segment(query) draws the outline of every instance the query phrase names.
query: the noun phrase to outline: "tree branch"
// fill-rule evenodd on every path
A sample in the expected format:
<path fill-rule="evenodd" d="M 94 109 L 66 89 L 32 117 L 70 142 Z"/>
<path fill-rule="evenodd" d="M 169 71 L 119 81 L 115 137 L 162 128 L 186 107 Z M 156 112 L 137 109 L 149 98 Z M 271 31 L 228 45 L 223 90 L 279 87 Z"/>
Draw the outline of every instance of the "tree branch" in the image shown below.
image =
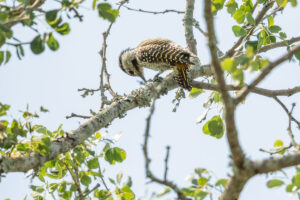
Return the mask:
<path fill-rule="evenodd" d="M 193 26 L 194 16 L 193 18 L 195 0 L 186 0 L 186 9 L 183 21 L 184 23 L 185 30 L 185 34 L 186 42 L 188 46 L 188 49 L 196 55 L 197 55 L 197 49 L 196 47 L 197 43 L 194 37 L 193 30 Z"/>
<path fill-rule="evenodd" d="M 43 5 L 45 1 L 46 0 L 35 0 L 33 3 L 33 4 L 27 6 L 25 3 L 21 3 L 9 12 L 12 13 L 19 13 L 19 14 L 8 21 L 7 21 L 1 24 L 9 28 L 26 19 L 29 19 L 30 16 L 27 15 L 28 13 L 34 9 L 35 9 Z"/>
<path fill-rule="evenodd" d="M 211 10 L 211 0 L 205 0 L 205 19 L 207 27 L 208 37 L 208 44 L 210 49 L 210 53 L 212 61 L 212 65 L 215 78 L 217 81 L 222 98 L 224 102 L 225 108 L 225 119 L 227 135 L 227 139 L 229 144 L 233 160 L 235 164 L 238 168 L 243 168 L 244 157 L 245 157 L 242 149 L 238 140 L 237 129 L 236 131 L 234 116 L 235 107 L 233 103 L 233 100 L 226 89 L 226 85 L 222 69 L 221 68 L 220 62 L 217 55 L 216 40 L 213 18 Z"/>
<path fill-rule="evenodd" d="M 273 90 L 256 87 L 255 87 L 250 91 L 252 92 L 263 96 L 270 97 L 284 96 L 288 96 L 288 97 L 300 92 L 300 86 L 297 86 L 289 89 Z M 221 92 L 218 86 L 214 84 L 207 83 L 196 81 L 192 81 L 191 85 L 195 88 L 210 90 L 217 91 Z M 239 90 L 243 88 L 243 86 L 226 85 L 226 90 L 231 91 L 235 91 Z M 300 124 L 299 122 L 299 126 L 300 128 Z"/>
<path fill-rule="evenodd" d="M 146 120 L 146 124 L 145 135 L 144 139 L 143 150 L 145 161 L 146 176 L 151 179 L 151 181 L 164 185 L 169 187 L 176 192 L 177 195 L 179 200 L 187 200 L 186 196 L 184 195 L 178 187 L 177 185 L 166 179 L 166 171 L 165 173 L 164 180 L 160 179 L 153 175 L 152 171 L 150 169 L 150 163 L 151 161 L 148 154 L 148 141 L 150 134 L 150 125 L 152 116 L 154 112 L 155 106 L 155 98 L 152 103 L 149 114 Z"/>
<path fill-rule="evenodd" d="M 49 155 L 45 156 L 33 152 L 26 156 L 9 157 L 5 156 L 0 157 L 0 174 L 11 172 L 24 172 L 38 167 L 47 161 L 51 160 L 58 156 L 59 154 L 64 153 L 72 149 L 76 146 L 83 143 L 87 139 L 94 133 L 100 129 L 106 127 L 115 119 L 119 117 L 123 117 L 126 112 L 138 107 L 146 107 L 150 106 L 150 102 L 153 97 L 159 98 L 162 95 L 173 89 L 178 87 L 173 78 L 175 74 L 172 72 L 165 77 L 161 82 L 152 82 L 147 84 L 144 88 L 140 88 L 131 92 L 131 93 L 122 97 L 115 101 L 77 128 L 70 133 L 53 141 L 52 142 L 49 148 Z M 210 65 L 194 65 L 190 72 L 192 78 L 194 78 L 211 74 Z M 155 93 L 153 92 L 153 88 L 155 89 Z"/>
<path fill-rule="evenodd" d="M 127 6 L 122 6 L 124 7 L 131 11 L 142 12 L 142 13 L 155 14 L 153 15 L 160 14 L 172 13 L 181 14 L 185 14 L 183 13 L 185 12 L 176 10 L 170 9 L 169 9 L 162 11 L 150 11 L 141 9 L 137 9 L 131 8 Z"/>
<path fill-rule="evenodd" d="M 237 104 L 241 102 L 251 91 L 251 90 L 259 84 L 273 69 L 285 61 L 289 59 L 296 53 L 300 51 L 300 45 L 297 45 L 290 51 L 286 54 L 275 61 L 274 62 L 270 62 L 262 71 L 256 79 L 249 85 L 243 87 L 240 92 L 240 95 L 236 97 L 235 102 L 235 104 Z"/>
<path fill-rule="evenodd" d="M 268 51 L 275 48 L 282 47 L 287 47 L 289 45 L 297 42 L 300 41 L 300 37 L 296 37 L 294 39 L 294 37 L 288 40 L 284 40 L 284 41 L 271 44 L 264 46 L 255 53 L 260 53 Z"/>
<path fill-rule="evenodd" d="M 114 98 L 118 96 L 112 89 L 110 83 L 110 75 L 107 70 L 106 63 L 106 55 L 107 43 L 106 41 L 112 27 L 115 21 L 112 21 L 105 32 L 103 32 L 103 40 L 102 47 L 99 53 L 101 56 L 102 64 L 100 76 L 100 88 L 99 86 L 101 93 L 101 109 L 103 108 L 106 103 L 107 105 L 107 98 L 104 93 L 105 92 L 105 88 L 103 79 L 103 75 L 105 75 L 106 85 L 106 87 L 110 93 Z M 122 0 L 119 5 L 117 9 L 119 11 L 122 6 L 129 1 L 127 0 Z"/>
<path fill-rule="evenodd" d="M 224 58 L 233 56 L 235 53 L 237 48 L 240 47 L 240 46 L 244 40 L 248 38 L 254 31 L 255 27 L 251 27 L 247 32 L 245 36 L 240 37 L 236 43 L 232 46 L 232 48 L 227 51 L 224 57 Z M 263 19 L 263 18 L 269 9 L 271 9 L 275 1 L 273 0 L 271 0 L 265 4 L 261 11 L 260 11 L 255 19 L 255 26 L 257 26 Z M 256 7 L 252 8 L 255 9 Z"/>
<path fill-rule="evenodd" d="M 256 174 L 268 173 L 280 170 L 284 168 L 293 166 L 298 165 L 300 164 L 300 152 L 297 152 L 289 155 L 273 157 L 259 161 L 254 161 L 253 164 L 252 164 Z"/>

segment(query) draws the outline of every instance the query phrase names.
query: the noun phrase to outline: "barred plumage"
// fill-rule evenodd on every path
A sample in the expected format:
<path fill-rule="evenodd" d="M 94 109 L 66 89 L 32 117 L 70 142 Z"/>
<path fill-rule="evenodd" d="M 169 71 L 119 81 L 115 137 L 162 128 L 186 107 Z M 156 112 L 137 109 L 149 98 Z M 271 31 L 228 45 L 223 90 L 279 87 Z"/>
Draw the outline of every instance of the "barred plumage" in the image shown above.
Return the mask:
<path fill-rule="evenodd" d="M 123 71 L 130 75 L 135 76 L 140 76 L 144 80 L 145 80 L 143 71 L 143 67 L 149 68 L 153 70 L 159 71 L 160 73 L 166 70 L 173 69 L 175 70 L 177 74 L 174 79 L 175 79 L 179 86 L 189 90 L 191 89 L 190 80 L 187 73 L 190 67 L 190 65 L 195 64 L 191 60 L 192 57 L 196 57 L 193 53 L 185 49 L 169 40 L 160 38 L 155 38 L 153 39 L 149 39 L 142 42 L 134 49 L 128 49 L 122 52 L 120 56 L 120 66 Z"/>

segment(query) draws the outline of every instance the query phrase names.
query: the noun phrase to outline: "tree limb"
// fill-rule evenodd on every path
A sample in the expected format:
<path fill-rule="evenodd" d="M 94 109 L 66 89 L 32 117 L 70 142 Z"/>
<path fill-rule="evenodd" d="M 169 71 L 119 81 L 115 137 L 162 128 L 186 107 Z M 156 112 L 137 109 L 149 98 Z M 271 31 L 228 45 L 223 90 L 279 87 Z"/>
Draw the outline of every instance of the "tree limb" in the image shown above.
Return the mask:
<path fill-rule="evenodd" d="M 193 26 L 194 16 L 193 18 L 195 0 L 186 0 L 186 8 L 184 18 L 183 20 L 185 29 L 185 34 L 186 42 L 188 46 L 188 49 L 196 55 L 197 55 L 197 49 L 196 47 L 197 43 L 194 37 L 193 30 Z"/>
<path fill-rule="evenodd" d="M 256 87 L 253 88 L 251 92 L 264 96 L 269 97 L 286 96 L 288 97 L 300 92 L 300 86 L 298 86 L 288 89 L 273 90 Z M 214 84 L 207 83 L 196 81 L 192 81 L 191 85 L 195 88 L 210 90 L 217 91 L 221 92 L 218 86 Z M 243 88 L 243 86 L 226 85 L 226 90 L 231 91 L 235 91 L 239 90 Z"/>
<path fill-rule="evenodd" d="M 236 97 L 235 102 L 235 104 L 237 104 L 241 102 L 251 91 L 251 90 L 259 84 L 273 69 L 285 61 L 289 59 L 296 53 L 300 51 L 300 45 L 298 45 L 296 46 L 286 54 L 275 61 L 274 62 L 270 62 L 254 80 L 250 85 L 246 86 L 243 87 L 240 92 L 240 95 Z"/>
<path fill-rule="evenodd" d="M 148 150 L 148 141 L 150 134 L 150 125 L 152 116 L 154 112 L 155 106 L 155 98 L 152 103 L 149 114 L 146 120 L 146 126 L 144 139 L 143 150 L 145 161 L 146 176 L 152 181 L 169 187 L 176 192 L 177 195 L 179 200 L 187 200 L 186 196 L 183 194 L 176 184 L 166 179 L 167 169 L 168 168 L 165 168 L 164 179 L 160 179 L 155 176 L 150 169 L 150 163 L 151 161 L 149 157 Z M 165 162 L 167 162 L 168 154 L 168 150 L 167 152 L 167 157 Z"/>
<path fill-rule="evenodd" d="M 235 164 L 238 168 L 243 168 L 244 157 L 245 157 L 242 149 L 238 140 L 238 136 L 235 124 L 234 115 L 235 107 L 233 103 L 233 100 L 226 89 L 226 85 L 223 73 L 218 56 L 217 57 L 216 39 L 214 27 L 213 16 L 211 10 L 211 0 L 205 0 L 205 19 L 207 27 L 208 39 L 208 46 L 209 46 L 212 63 L 213 70 L 215 78 L 217 81 L 222 98 L 224 102 L 225 108 L 225 119 L 227 135 L 227 139 L 229 144 L 233 160 Z"/>
<path fill-rule="evenodd" d="M 40 155 L 34 152 L 26 156 L 6 157 L 4 156 L 0 157 L 0 173 L 17 172 L 24 172 L 38 167 L 47 161 L 51 160 L 58 156 L 59 154 L 67 152 L 76 146 L 83 143 L 87 139 L 94 133 L 100 129 L 106 127 L 115 119 L 119 117 L 123 117 L 126 112 L 137 107 L 148 107 L 152 98 L 156 96 L 159 97 L 171 90 L 178 87 L 177 83 L 173 80 L 174 74 L 173 72 L 166 76 L 161 82 L 152 82 L 147 84 L 144 88 L 140 88 L 131 92 L 131 93 L 122 97 L 115 101 L 77 128 L 70 133 L 53 141 L 49 147 L 50 151 L 49 155 L 45 156 Z M 192 78 L 212 74 L 209 65 L 194 65 L 190 72 Z M 155 88 L 156 93 L 152 92 Z"/>

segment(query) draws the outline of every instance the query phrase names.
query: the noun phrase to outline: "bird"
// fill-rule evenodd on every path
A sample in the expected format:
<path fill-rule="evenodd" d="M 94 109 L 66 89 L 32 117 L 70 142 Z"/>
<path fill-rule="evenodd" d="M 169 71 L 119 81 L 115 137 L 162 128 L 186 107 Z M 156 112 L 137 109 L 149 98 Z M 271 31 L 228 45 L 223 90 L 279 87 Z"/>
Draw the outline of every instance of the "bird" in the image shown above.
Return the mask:
<path fill-rule="evenodd" d="M 119 63 L 120 67 L 123 71 L 129 75 L 134 76 L 138 76 L 146 82 L 144 75 L 144 67 L 160 72 L 156 76 L 167 70 L 174 69 L 175 73 L 174 79 L 179 86 L 190 91 L 191 90 L 190 79 L 188 76 L 188 72 L 190 68 L 190 66 L 196 64 L 191 60 L 198 57 L 190 51 L 180 46 L 168 39 L 160 38 L 151 38 L 141 42 L 136 48 L 128 48 L 122 51 L 119 57 Z"/>

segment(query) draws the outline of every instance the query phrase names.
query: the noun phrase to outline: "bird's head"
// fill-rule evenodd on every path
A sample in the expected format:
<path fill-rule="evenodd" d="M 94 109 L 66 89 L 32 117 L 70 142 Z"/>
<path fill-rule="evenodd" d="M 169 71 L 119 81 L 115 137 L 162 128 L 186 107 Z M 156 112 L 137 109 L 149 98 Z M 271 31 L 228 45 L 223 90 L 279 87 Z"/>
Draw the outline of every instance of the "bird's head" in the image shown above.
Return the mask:
<path fill-rule="evenodd" d="M 123 71 L 131 76 L 137 76 L 141 77 L 145 82 L 146 80 L 144 77 L 143 67 L 139 65 L 138 60 L 137 62 L 136 54 L 134 49 L 124 49 L 126 50 L 122 51 L 119 57 L 119 63 L 120 67 Z"/>

